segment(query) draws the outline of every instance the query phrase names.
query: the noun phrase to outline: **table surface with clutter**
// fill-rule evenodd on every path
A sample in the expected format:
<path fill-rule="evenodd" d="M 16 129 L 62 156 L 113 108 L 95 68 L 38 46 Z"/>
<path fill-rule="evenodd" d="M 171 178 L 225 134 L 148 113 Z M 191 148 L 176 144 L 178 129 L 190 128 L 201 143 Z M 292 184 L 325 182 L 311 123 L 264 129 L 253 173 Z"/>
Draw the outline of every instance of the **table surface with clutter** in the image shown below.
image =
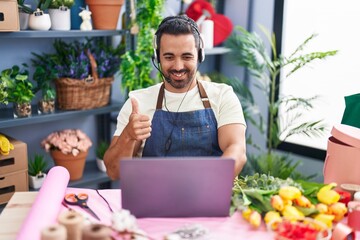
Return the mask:
<path fill-rule="evenodd" d="M 107 189 L 99 190 L 67 187 L 69 176 L 66 176 L 60 167 L 56 167 L 48 175 L 44 184 L 38 192 L 15 192 L 0 216 L 0 239 L 15 239 L 19 240 L 26 239 L 43 239 L 47 240 L 53 239 L 160 239 L 174 240 L 179 239 L 220 239 L 224 240 L 239 239 L 277 239 L 275 233 L 268 226 L 279 222 L 273 221 L 266 225 L 257 214 L 249 214 L 245 211 L 236 211 L 231 216 L 225 217 L 168 218 L 135 218 L 127 209 L 121 209 L 121 189 Z M 347 224 L 348 217 L 346 217 L 337 223 L 333 223 L 332 239 L 360 239 L 360 234 L 352 230 Z M 76 195 L 79 200 L 83 199 L 81 194 L 86 194 L 88 198 L 87 204 L 96 215 L 96 217 L 87 209 L 74 205 L 64 203 L 64 197 L 69 194 Z M 291 195 L 297 194 L 291 187 L 278 194 Z M 330 231 L 320 239 L 330 239 Z M 300 229 L 289 229 L 285 231 L 293 231 L 292 234 L 296 234 Z M 324 196 L 330 199 L 327 192 Z M 281 205 L 273 205 L 275 209 Z M 316 238 L 303 238 L 307 240 Z M 290 213 L 294 209 L 288 209 Z M 264 220 L 266 221 L 266 214 Z"/>

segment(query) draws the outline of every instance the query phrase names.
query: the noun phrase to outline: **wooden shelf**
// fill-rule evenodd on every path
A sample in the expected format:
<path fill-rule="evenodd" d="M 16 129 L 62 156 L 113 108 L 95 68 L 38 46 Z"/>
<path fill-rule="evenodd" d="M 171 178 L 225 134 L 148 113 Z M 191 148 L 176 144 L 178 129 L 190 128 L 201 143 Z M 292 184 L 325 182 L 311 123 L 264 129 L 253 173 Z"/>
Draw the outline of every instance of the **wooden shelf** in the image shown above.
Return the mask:
<path fill-rule="evenodd" d="M 122 105 L 121 102 L 112 101 L 109 105 L 99 108 L 86 110 L 66 111 L 56 110 L 56 112 L 52 114 L 37 114 L 37 106 L 32 106 L 33 113 L 31 117 L 22 118 L 18 118 L 14 119 L 13 114 L 13 109 L 11 108 L 0 109 L 0 129 L 12 127 L 22 126 L 30 124 L 35 124 L 47 122 L 58 121 L 72 118 L 77 117 L 87 116 L 108 113 L 115 111 L 119 111 Z"/>
<path fill-rule="evenodd" d="M 60 38 L 83 37 L 99 37 L 116 36 L 124 34 L 129 30 L 97 30 L 85 31 L 77 30 L 61 31 L 57 31 L 51 30 L 47 31 L 25 30 L 26 31 L 8 32 L 0 32 L 0 38 L 55 38 L 59 37 Z"/>

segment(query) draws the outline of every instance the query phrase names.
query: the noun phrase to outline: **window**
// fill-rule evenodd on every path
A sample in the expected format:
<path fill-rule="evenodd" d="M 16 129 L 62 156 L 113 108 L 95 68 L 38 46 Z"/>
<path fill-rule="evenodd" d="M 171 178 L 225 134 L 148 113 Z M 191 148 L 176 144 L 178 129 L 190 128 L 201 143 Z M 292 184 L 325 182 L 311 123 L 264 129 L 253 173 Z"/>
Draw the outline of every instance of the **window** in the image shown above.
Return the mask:
<path fill-rule="evenodd" d="M 319 96 L 315 102 L 315 109 L 306 116 L 310 120 L 318 120 L 323 119 L 328 128 L 326 135 L 321 138 L 309 138 L 305 136 L 295 136 L 288 139 L 279 148 L 307 156 L 324 159 L 328 138 L 333 125 L 341 122 L 345 106 L 344 96 L 360 93 L 360 36 L 359 32 L 360 16 L 360 0 L 304 0 L 300 1 L 288 0 L 275 0 L 275 6 L 274 30 L 278 43 L 277 49 L 283 56 L 288 56 L 308 37 L 314 33 L 319 35 L 307 45 L 305 52 L 339 50 L 338 54 L 321 61 L 317 61 L 303 68 L 289 77 L 285 81 L 281 81 L 286 72 L 282 72 L 280 76 L 281 86 L 278 94 L 306 97 Z"/>

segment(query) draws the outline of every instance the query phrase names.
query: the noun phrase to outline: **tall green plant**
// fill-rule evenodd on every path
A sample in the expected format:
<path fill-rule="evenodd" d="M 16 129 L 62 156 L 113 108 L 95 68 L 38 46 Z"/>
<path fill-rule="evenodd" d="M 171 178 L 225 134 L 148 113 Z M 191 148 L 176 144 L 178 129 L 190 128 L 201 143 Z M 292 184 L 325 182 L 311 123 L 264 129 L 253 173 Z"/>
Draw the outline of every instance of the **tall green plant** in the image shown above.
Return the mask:
<path fill-rule="evenodd" d="M 251 33 L 239 26 L 235 26 L 235 30 L 225 43 L 226 47 L 231 49 L 230 56 L 235 63 L 248 69 L 250 73 L 257 81 L 254 85 L 260 89 L 268 99 L 268 103 L 269 115 L 266 141 L 268 154 L 272 153 L 273 149 L 292 135 L 301 134 L 311 137 L 321 136 L 327 128 L 321 120 L 301 122 L 301 118 L 305 113 L 300 109 L 309 110 L 313 108 L 312 101 L 318 98 L 316 96 L 309 98 L 304 98 L 292 96 L 279 96 L 276 99 L 276 93 L 279 88 L 280 82 L 277 80 L 281 71 L 287 66 L 291 69 L 287 75 L 283 78 L 283 81 L 292 74 L 315 60 L 321 60 L 336 55 L 337 51 L 303 53 L 306 46 L 316 35 L 312 35 L 296 48 L 294 52 L 288 56 L 277 55 L 276 42 L 275 35 L 270 33 L 262 27 L 261 28 L 270 44 L 272 56 L 268 52 L 261 37 L 255 33 Z M 281 107 L 291 117 L 287 118 L 283 118 L 278 114 Z"/>
<path fill-rule="evenodd" d="M 126 91 L 130 91 L 146 87 L 153 85 L 156 81 L 151 78 L 150 74 L 152 70 L 151 59 L 153 52 L 153 37 L 156 29 L 162 18 L 162 15 L 164 0 L 138 0 L 136 3 L 136 17 L 137 15 L 136 23 L 131 24 L 137 24 L 139 28 L 139 33 L 137 34 L 135 50 L 127 51 L 122 57 L 120 68 L 122 76 L 122 86 Z"/>

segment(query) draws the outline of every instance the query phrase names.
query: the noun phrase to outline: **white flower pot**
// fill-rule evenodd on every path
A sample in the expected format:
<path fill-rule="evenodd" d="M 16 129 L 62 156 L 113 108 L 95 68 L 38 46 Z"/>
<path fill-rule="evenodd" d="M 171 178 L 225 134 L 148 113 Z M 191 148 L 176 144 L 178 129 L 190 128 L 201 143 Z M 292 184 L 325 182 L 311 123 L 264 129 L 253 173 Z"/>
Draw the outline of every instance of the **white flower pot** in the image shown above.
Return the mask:
<path fill-rule="evenodd" d="M 106 172 L 106 167 L 103 160 L 98 158 L 96 158 L 97 167 L 98 167 L 100 171 L 105 172 Z"/>
<path fill-rule="evenodd" d="M 29 182 L 29 186 L 34 189 L 39 189 L 42 185 L 46 177 L 46 175 L 47 174 L 43 173 L 42 177 L 34 176 L 30 176 L 30 175 L 28 176 Z"/>
<path fill-rule="evenodd" d="M 35 30 L 45 30 L 43 31 L 49 30 L 51 26 L 51 22 L 49 14 L 46 14 L 39 10 L 38 10 L 29 16 L 29 25 L 30 29 Z"/>
<path fill-rule="evenodd" d="M 67 7 L 63 8 L 60 7 L 59 9 L 49 9 L 49 13 L 51 21 L 51 29 L 54 30 L 70 30 L 71 28 L 71 14 L 70 9 L 66 8 Z"/>

